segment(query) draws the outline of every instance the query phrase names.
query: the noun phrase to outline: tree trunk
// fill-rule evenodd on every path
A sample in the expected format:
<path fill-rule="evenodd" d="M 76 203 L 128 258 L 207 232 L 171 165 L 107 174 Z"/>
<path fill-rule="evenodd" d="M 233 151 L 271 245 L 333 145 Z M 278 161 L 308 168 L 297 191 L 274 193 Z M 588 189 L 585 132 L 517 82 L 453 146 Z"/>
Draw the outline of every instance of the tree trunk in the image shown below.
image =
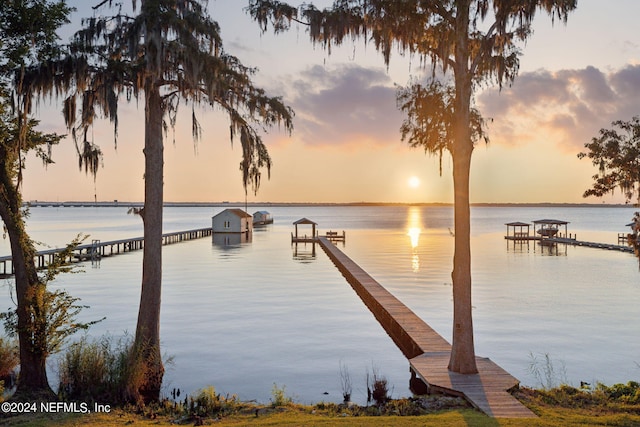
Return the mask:
<path fill-rule="evenodd" d="M 5 163 L 11 160 L 5 151 L 1 150 L 2 162 L 0 166 L 0 215 L 5 225 L 10 242 L 16 290 L 20 370 L 15 398 L 28 400 L 40 397 L 45 398 L 52 398 L 54 394 L 49 385 L 46 370 L 46 363 L 47 349 L 42 347 L 44 337 L 38 336 L 38 325 L 29 314 L 30 310 L 37 313 L 42 310 L 42 296 L 44 292 L 44 286 L 39 280 L 35 264 L 35 249 L 25 230 L 21 209 L 21 197 L 7 169 L 11 167 Z"/>
<path fill-rule="evenodd" d="M 145 198 L 143 214 L 144 232 L 142 283 L 141 297 L 139 309 L 135 343 L 137 353 L 143 363 L 137 365 L 145 373 L 143 381 L 137 388 L 139 395 L 146 403 L 159 400 L 164 369 L 161 358 L 159 329 L 160 319 L 162 264 L 163 169 L 163 138 L 162 129 L 163 112 L 159 90 L 154 82 L 149 82 L 145 89 Z"/>
<path fill-rule="evenodd" d="M 470 133 L 470 107 L 472 87 L 469 66 L 468 32 L 469 22 L 470 0 L 457 0 L 455 64 L 454 68 L 456 93 L 454 120 L 455 131 L 452 150 L 453 164 L 455 245 L 452 276 L 454 305 L 452 349 L 448 369 L 454 372 L 465 374 L 477 373 L 473 336 L 471 285 L 470 215 L 469 198 L 469 179 L 473 144 Z"/>
<path fill-rule="evenodd" d="M 455 203 L 454 209 L 455 243 L 452 278 L 453 284 L 453 299 L 454 305 L 452 350 L 449 365 L 449 370 L 464 374 L 477 373 L 474 347 L 472 313 L 472 293 L 470 235 L 469 178 L 472 149 L 457 151 L 453 158 L 453 164 Z"/>

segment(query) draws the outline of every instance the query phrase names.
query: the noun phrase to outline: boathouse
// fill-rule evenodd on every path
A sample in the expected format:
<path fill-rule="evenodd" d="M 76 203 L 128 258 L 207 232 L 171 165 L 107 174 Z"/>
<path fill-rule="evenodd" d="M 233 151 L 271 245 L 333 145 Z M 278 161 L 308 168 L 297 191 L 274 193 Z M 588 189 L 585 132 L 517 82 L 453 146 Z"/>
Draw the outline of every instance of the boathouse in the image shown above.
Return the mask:
<path fill-rule="evenodd" d="M 251 233 L 253 230 L 253 217 L 249 214 L 241 209 L 226 209 L 212 217 L 212 227 L 213 233 Z"/>
<path fill-rule="evenodd" d="M 264 225 L 273 223 L 273 218 L 269 212 L 267 211 L 258 211 L 253 214 L 253 224 L 256 225 Z"/>

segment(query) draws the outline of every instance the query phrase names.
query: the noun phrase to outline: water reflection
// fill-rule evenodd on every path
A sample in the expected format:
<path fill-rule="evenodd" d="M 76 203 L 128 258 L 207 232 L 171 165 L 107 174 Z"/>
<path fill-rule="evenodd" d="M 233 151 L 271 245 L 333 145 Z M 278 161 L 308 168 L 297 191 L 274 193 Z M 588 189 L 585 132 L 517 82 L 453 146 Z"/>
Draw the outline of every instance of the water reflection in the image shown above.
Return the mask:
<path fill-rule="evenodd" d="M 421 217 L 421 211 L 419 207 L 410 207 L 408 211 L 407 226 L 407 234 L 409 237 L 412 250 L 412 256 L 411 258 L 412 270 L 417 273 L 420 269 L 420 261 L 418 248 L 421 231 L 422 218 Z"/>
<path fill-rule="evenodd" d="M 297 261 L 304 263 L 310 262 L 316 259 L 316 246 L 315 242 L 310 243 L 311 248 L 308 248 L 307 243 L 296 243 L 298 242 L 292 244 L 293 252 L 293 259 Z"/>
<path fill-rule="evenodd" d="M 411 227 L 413 228 L 409 228 L 407 235 L 410 237 L 411 245 L 412 248 L 416 248 L 418 247 L 419 239 L 421 233 L 421 229 L 417 227 Z"/>
<path fill-rule="evenodd" d="M 213 244 L 224 248 L 235 247 L 241 244 L 248 243 L 252 243 L 252 233 L 247 232 L 245 233 L 213 233 L 212 240 Z"/>

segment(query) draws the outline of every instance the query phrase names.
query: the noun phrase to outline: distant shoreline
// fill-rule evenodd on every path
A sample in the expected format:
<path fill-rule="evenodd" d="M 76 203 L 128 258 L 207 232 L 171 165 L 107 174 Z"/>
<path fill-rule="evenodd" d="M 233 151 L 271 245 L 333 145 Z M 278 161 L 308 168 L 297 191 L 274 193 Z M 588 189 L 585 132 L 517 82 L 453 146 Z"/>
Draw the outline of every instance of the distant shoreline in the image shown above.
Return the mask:
<path fill-rule="evenodd" d="M 319 207 L 342 206 L 348 207 L 369 206 L 420 206 L 453 207 L 453 203 L 436 202 L 426 203 L 360 202 L 249 202 L 224 202 L 165 202 L 164 207 L 245 207 L 289 207 Z M 539 207 L 598 208 L 606 207 L 625 208 L 633 208 L 635 205 L 627 204 L 565 203 L 539 202 L 541 203 L 471 203 L 471 207 Z M 29 201 L 24 203 L 25 206 L 36 207 L 142 207 L 143 202 L 115 201 L 100 201 L 96 202 L 82 201 L 66 201 L 62 202 L 44 201 Z"/>

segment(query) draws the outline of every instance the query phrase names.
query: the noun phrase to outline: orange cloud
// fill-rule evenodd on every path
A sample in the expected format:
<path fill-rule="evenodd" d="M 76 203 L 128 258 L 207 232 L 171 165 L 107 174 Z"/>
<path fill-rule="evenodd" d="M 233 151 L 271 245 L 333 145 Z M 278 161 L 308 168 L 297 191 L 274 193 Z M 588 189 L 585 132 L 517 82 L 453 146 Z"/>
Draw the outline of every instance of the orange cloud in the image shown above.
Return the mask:
<path fill-rule="evenodd" d="M 605 72 L 593 67 L 577 70 L 563 70 L 556 72 L 543 70 L 520 74 L 512 86 L 501 91 L 494 89 L 486 90 L 478 96 L 478 104 L 484 116 L 492 118 L 493 122 L 490 130 L 492 141 L 503 144 L 517 145 L 534 141 L 541 138 L 552 138 L 560 149 L 577 152 L 598 133 L 599 129 L 608 127 L 613 120 L 628 120 L 640 111 L 640 65 L 628 65 L 621 69 L 609 72 Z"/>

